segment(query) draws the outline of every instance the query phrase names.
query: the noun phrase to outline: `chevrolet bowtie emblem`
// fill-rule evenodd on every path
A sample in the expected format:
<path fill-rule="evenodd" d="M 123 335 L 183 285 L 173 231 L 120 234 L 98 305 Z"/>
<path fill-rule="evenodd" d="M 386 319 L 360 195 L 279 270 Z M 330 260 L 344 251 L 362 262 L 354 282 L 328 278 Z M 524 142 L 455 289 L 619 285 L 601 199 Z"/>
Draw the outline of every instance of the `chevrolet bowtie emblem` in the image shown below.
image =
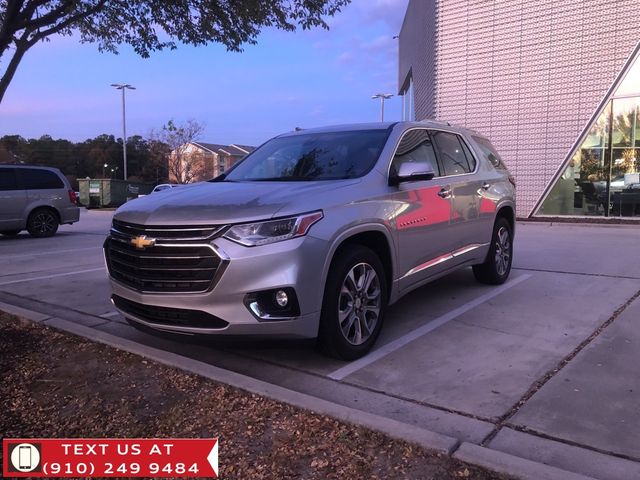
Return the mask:
<path fill-rule="evenodd" d="M 153 246 L 155 243 L 155 239 L 148 239 L 145 235 L 141 235 L 131 239 L 130 243 L 136 246 L 136 248 L 140 249 L 144 249 L 147 247 Z"/>

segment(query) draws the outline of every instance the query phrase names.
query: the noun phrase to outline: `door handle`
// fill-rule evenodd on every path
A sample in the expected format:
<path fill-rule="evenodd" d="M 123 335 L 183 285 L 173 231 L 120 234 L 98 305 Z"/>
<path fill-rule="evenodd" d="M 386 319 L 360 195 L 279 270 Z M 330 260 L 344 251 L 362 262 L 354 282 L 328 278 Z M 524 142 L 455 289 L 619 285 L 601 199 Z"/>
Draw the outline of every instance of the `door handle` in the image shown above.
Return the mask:
<path fill-rule="evenodd" d="M 449 188 L 443 188 L 438 192 L 438 196 L 439 196 L 442 198 L 449 198 L 451 194 L 451 189 Z"/>
<path fill-rule="evenodd" d="M 488 190 L 491 186 L 491 184 L 487 182 L 485 182 L 483 183 L 481 188 L 484 190 Z"/>

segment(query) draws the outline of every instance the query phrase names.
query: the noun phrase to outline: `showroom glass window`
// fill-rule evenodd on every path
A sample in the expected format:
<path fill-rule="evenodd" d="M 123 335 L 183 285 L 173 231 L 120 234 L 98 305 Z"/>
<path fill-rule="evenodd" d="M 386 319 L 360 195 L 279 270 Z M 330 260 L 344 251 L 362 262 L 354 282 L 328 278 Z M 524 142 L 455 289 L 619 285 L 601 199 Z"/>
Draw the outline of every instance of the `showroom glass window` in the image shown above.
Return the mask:
<path fill-rule="evenodd" d="M 568 165 L 554 184 L 537 213 L 544 215 L 598 216 L 640 217 L 640 59 L 636 58 L 633 64 L 600 115 L 591 126 L 584 140 L 572 157 Z"/>

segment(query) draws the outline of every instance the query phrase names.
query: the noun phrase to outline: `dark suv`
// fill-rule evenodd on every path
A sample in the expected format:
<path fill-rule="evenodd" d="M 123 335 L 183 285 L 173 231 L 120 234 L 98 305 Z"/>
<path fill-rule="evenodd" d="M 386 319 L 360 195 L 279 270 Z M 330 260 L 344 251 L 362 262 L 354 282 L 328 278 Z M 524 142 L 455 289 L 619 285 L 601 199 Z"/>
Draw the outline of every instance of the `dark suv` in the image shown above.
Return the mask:
<path fill-rule="evenodd" d="M 60 224 L 71 224 L 79 221 L 79 208 L 76 203 L 76 196 L 65 176 L 56 168 L 15 165 L 0 165 L 0 234 L 9 236 L 16 235 L 25 228 L 34 237 L 48 237 L 55 234 Z"/>

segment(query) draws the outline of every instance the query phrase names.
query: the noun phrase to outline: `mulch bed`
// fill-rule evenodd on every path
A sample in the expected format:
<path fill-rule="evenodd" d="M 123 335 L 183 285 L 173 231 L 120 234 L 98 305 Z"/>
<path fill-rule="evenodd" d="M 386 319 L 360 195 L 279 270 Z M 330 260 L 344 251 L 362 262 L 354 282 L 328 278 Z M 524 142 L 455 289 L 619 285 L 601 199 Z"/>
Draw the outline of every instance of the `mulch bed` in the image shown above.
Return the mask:
<path fill-rule="evenodd" d="M 116 438 L 165 437 L 203 438 L 220 437 L 220 477 L 227 479 L 462 479 L 507 479 L 502 475 L 490 472 L 388 437 L 379 433 L 294 407 L 147 360 L 141 357 L 0 312 L 0 435 L 5 438 L 106 437 Z"/>

